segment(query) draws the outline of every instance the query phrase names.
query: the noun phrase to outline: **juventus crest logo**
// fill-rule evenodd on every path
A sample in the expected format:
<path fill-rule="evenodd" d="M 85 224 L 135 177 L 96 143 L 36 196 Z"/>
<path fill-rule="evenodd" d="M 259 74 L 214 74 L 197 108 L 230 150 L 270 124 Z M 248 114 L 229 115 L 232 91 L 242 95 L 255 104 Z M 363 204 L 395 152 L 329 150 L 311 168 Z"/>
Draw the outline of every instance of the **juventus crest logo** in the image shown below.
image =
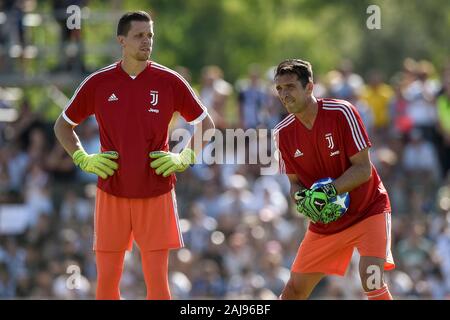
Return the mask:
<path fill-rule="evenodd" d="M 328 142 L 328 147 L 329 149 L 333 149 L 334 148 L 334 144 L 332 135 L 331 133 L 327 133 L 325 136 L 325 137 Z"/>
<path fill-rule="evenodd" d="M 158 103 L 158 91 L 156 91 L 152 90 L 151 92 L 150 90 L 151 101 L 152 102 L 150 102 L 152 106 L 156 106 Z"/>

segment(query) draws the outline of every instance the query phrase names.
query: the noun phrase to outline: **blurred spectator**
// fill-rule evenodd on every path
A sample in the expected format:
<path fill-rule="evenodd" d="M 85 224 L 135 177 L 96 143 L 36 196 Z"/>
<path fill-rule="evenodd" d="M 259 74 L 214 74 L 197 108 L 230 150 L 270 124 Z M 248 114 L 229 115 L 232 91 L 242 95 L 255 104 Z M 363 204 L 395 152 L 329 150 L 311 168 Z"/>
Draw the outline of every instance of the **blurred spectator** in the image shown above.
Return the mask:
<path fill-rule="evenodd" d="M 21 138 L 26 132 L 28 130 L 39 122 L 39 114 L 33 112 L 29 100 L 26 98 L 20 102 L 18 109 L 19 109 L 19 114 L 17 120 L 13 123 L 8 125 L 5 129 L 4 134 L 8 137 L 5 137 L 9 140 L 17 140 Z"/>
<path fill-rule="evenodd" d="M 205 251 L 207 247 L 211 232 L 216 229 L 217 223 L 213 218 L 206 216 L 201 206 L 195 203 L 191 205 L 188 216 L 190 222 L 190 226 L 189 230 L 185 234 L 185 242 L 194 254 L 199 254 Z"/>
<path fill-rule="evenodd" d="M 437 278 L 441 278 L 441 283 L 442 281 L 445 285 L 447 297 L 448 299 L 450 295 L 450 222 L 447 222 L 447 227 L 445 227 L 442 233 L 437 237 L 436 242 L 436 252 L 438 259 L 440 269 L 436 272 Z"/>
<path fill-rule="evenodd" d="M 23 22 L 24 14 L 24 5 L 25 1 L 9 0 L 5 0 L 0 3 L 0 11 L 3 11 L 6 15 L 6 21 L 0 25 L 0 46 L 4 50 L 0 50 L 1 55 L 5 51 L 7 59 L 2 59 L 0 54 L 0 63 L 4 61 L 12 62 L 8 57 L 21 57 L 25 46 L 25 30 Z M 9 72 L 13 71 L 14 63 L 5 63 L 5 65 L 0 65 L 0 70 L 4 70 L 5 72 Z"/>
<path fill-rule="evenodd" d="M 4 156 L 8 162 L 8 173 L 10 184 L 8 189 L 13 193 L 20 194 L 23 185 L 25 180 L 26 171 L 29 164 L 29 155 L 25 152 L 21 150 L 17 144 L 8 144 L 4 150 Z"/>
<path fill-rule="evenodd" d="M 220 270 L 216 262 L 212 260 L 204 260 L 196 272 L 195 270 L 192 281 L 192 289 L 191 293 L 193 297 L 204 298 L 208 297 L 213 298 L 221 298 L 225 295 L 226 291 L 225 284 L 220 274 Z"/>
<path fill-rule="evenodd" d="M 394 94 L 392 98 L 389 103 L 389 117 L 391 120 L 391 128 L 398 133 L 402 134 L 406 134 L 412 129 L 413 125 L 413 120 L 409 117 L 408 112 L 409 104 L 408 100 L 404 97 L 404 75 L 398 74 L 394 81 Z"/>
<path fill-rule="evenodd" d="M 241 274 L 243 270 L 248 269 L 253 269 L 254 257 L 255 254 L 252 249 L 248 244 L 248 238 L 246 234 L 242 232 L 235 232 L 229 236 L 229 241 L 227 250 L 225 253 L 224 265 L 228 275 L 230 276 L 237 275 Z"/>
<path fill-rule="evenodd" d="M 201 195 L 198 201 L 198 205 L 202 207 L 202 210 L 209 216 L 215 218 L 219 215 L 220 211 L 220 209 L 217 205 L 217 201 L 219 197 L 219 188 L 216 183 L 212 183 L 208 183 L 207 181 L 204 193 Z"/>
<path fill-rule="evenodd" d="M 70 192 L 69 189 L 79 189 L 79 186 L 74 186 L 73 182 L 76 177 L 77 169 L 73 164 L 73 160 L 59 143 L 55 143 L 48 155 L 44 164 L 46 169 L 49 174 L 50 182 L 52 186 L 51 190 L 51 196 L 55 209 L 59 209 L 66 192 Z"/>
<path fill-rule="evenodd" d="M 7 266 L 4 262 L 0 261 L 0 298 L 4 299 L 6 298 L 10 298 L 8 299 L 14 298 L 15 294 L 14 279 L 9 273 Z"/>
<path fill-rule="evenodd" d="M 438 128 L 442 140 L 440 153 L 441 155 L 441 161 L 444 172 L 443 176 L 445 177 L 449 174 L 450 166 L 450 72 L 444 75 L 442 93 L 438 96 L 437 101 L 437 106 Z"/>
<path fill-rule="evenodd" d="M 59 64 L 56 68 L 56 71 L 69 71 L 77 73 L 86 73 L 87 71 L 84 62 L 84 46 L 81 29 L 69 29 L 67 25 L 67 20 L 68 16 L 67 9 L 70 5 L 75 5 L 81 8 L 87 5 L 88 0 L 52 0 L 53 15 L 60 28 L 60 47 Z"/>
<path fill-rule="evenodd" d="M 9 189 L 11 184 L 8 169 L 9 166 L 6 149 L 4 149 L 0 148 L 0 203 L 3 202 L 5 203 L 8 202 L 8 195 L 7 195 L 10 191 Z"/>
<path fill-rule="evenodd" d="M 416 64 L 415 71 L 416 79 L 405 88 L 404 94 L 409 104 L 407 114 L 412 119 L 414 126 L 419 128 L 423 131 L 425 138 L 435 143 L 436 137 L 435 128 L 437 121 L 437 115 L 435 101 L 435 97 L 439 88 L 439 85 L 437 81 L 430 79 L 431 74 L 434 72 L 434 68 L 432 64 L 427 61 L 422 61 Z"/>
<path fill-rule="evenodd" d="M 390 121 L 389 116 L 389 102 L 392 98 L 393 92 L 392 88 L 388 84 L 384 83 L 380 71 L 376 70 L 372 70 L 369 74 L 368 83 L 364 90 L 362 94 L 362 98 L 368 105 L 372 111 L 374 117 L 373 122 L 374 126 L 380 133 L 384 131 L 388 125 Z"/>
<path fill-rule="evenodd" d="M 79 197 L 74 190 L 68 190 L 65 194 L 60 211 L 61 219 L 63 223 L 69 226 L 72 225 L 76 225 L 77 223 L 81 223 L 85 224 L 89 223 L 91 218 L 93 218 L 93 211 L 94 209 L 90 202 L 84 198 Z"/>
<path fill-rule="evenodd" d="M 256 213 L 256 208 L 257 210 L 254 194 L 248 190 L 248 181 L 244 176 L 236 174 L 229 177 L 227 188 L 228 190 L 219 197 L 217 201 L 217 206 L 219 211 L 219 215 L 227 215 L 236 222 L 241 219 L 243 215 L 250 213 Z"/>
<path fill-rule="evenodd" d="M 31 129 L 27 134 L 28 149 L 27 152 L 30 158 L 29 161 L 32 163 L 42 163 L 48 151 L 48 145 L 47 141 L 48 141 L 47 137 L 43 128 L 36 126 Z"/>
<path fill-rule="evenodd" d="M 427 182 L 432 184 L 437 182 L 441 176 L 441 172 L 436 150 L 434 145 L 424 139 L 423 134 L 420 130 L 415 129 L 410 132 L 409 141 L 406 145 L 404 150 L 403 165 L 407 173 L 411 179 L 415 179 L 419 183 L 425 184 Z"/>
<path fill-rule="evenodd" d="M 244 129 L 255 128 L 259 127 L 261 120 L 261 116 L 262 110 L 266 107 L 265 105 L 267 100 L 266 96 L 265 87 L 262 82 L 259 65 L 249 65 L 248 78 L 238 81 L 236 85 L 237 86 L 239 109 L 239 116 L 240 118 L 239 127 Z"/>
<path fill-rule="evenodd" d="M 29 223 L 32 227 L 36 224 L 40 214 L 45 214 L 50 215 L 53 211 L 53 205 L 51 201 L 50 193 L 49 188 L 49 179 L 48 175 L 40 165 L 39 163 L 35 163 L 31 165 L 28 175 L 25 180 L 25 204 L 27 205 L 29 214 Z"/>
<path fill-rule="evenodd" d="M 266 86 L 266 100 L 265 104 L 266 108 L 262 110 L 261 116 L 261 120 L 262 126 L 269 129 L 273 129 L 287 114 L 286 109 L 282 105 L 281 101 L 279 100 L 278 95 L 274 83 L 274 78 L 276 66 L 269 68 L 266 72 L 265 76 Z"/>
<path fill-rule="evenodd" d="M 202 70 L 202 75 L 200 91 L 200 99 L 208 110 L 209 113 L 215 124 L 216 128 L 220 129 L 224 129 L 228 127 L 226 116 L 226 107 L 228 102 L 228 98 L 232 95 L 233 89 L 231 85 L 223 79 L 223 72 L 221 68 L 212 64 L 211 66 L 205 66 Z"/>
<path fill-rule="evenodd" d="M 289 278 L 290 270 L 282 266 L 282 259 L 283 251 L 282 247 L 278 241 L 272 240 L 267 243 L 264 251 L 261 258 L 261 266 L 260 266 L 265 283 L 264 287 L 272 292 L 279 297 L 285 285 Z"/>
<path fill-rule="evenodd" d="M 169 274 L 169 280 L 170 290 L 172 295 L 174 299 L 180 299 L 184 300 L 189 298 L 191 296 L 192 286 L 190 279 L 183 273 L 178 271 L 174 271 Z"/>
<path fill-rule="evenodd" d="M 271 176 L 265 176 L 257 179 L 254 183 L 253 193 L 256 199 L 255 206 L 258 210 L 269 209 L 275 211 L 275 215 L 278 216 L 284 215 L 287 211 L 288 207 L 288 203 L 280 185 L 278 181 Z"/>
<path fill-rule="evenodd" d="M 374 129 L 378 127 L 376 122 L 376 118 L 374 115 L 373 107 L 372 109 L 366 100 L 361 99 L 357 92 L 349 93 L 348 101 L 357 108 L 365 127 L 369 137 L 373 136 Z"/>
<path fill-rule="evenodd" d="M 342 61 L 338 71 L 332 71 L 328 73 L 328 77 L 330 82 L 330 95 L 336 98 L 341 99 L 348 100 L 355 92 L 359 92 L 363 86 L 364 82 L 361 76 L 353 72 L 353 63 L 348 59 Z"/>
<path fill-rule="evenodd" d="M 417 269 L 422 267 L 426 267 L 428 263 L 431 259 L 430 252 L 432 247 L 432 243 L 427 239 L 424 236 L 425 229 L 423 225 L 414 224 L 409 231 L 407 238 L 401 240 L 398 244 L 397 252 L 398 258 L 401 262 L 402 266 L 407 270 Z"/>

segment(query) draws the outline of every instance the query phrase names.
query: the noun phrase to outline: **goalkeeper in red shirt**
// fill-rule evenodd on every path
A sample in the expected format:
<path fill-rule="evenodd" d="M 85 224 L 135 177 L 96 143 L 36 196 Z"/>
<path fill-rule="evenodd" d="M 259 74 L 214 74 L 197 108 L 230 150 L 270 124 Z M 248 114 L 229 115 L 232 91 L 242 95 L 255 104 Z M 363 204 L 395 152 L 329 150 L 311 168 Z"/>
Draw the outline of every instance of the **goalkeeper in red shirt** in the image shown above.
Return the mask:
<path fill-rule="evenodd" d="M 196 156 L 207 142 L 202 140 L 203 130 L 214 129 L 214 125 L 206 110 L 188 83 L 176 72 L 149 59 L 152 51 L 153 37 L 153 21 L 148 13 L 140 11 L 127 13 L 121 17 L 117 29 L 117 38 L 122 50 L 122 59 L 89 75 L 79 86 L 55 125 L 56 137 L 81 169 L 99 176 L 97 188 L 94 229 L 94 246 L 98 276 L 96 299 L 120 299 L 119 285 L 122 272 L 125 250 L 131 250 L 133 238 L 140 248 L 143 272 L 147 288 L 147 299 L 170 299 L 168 279 L 168 250 L 183 247 L 183 240 L 179 225 L 175 193 L 175 173 L 184 171 L 196 162 Z M 168 126 L 176 110 L 189 123 L 197 126 L 193 137 L 181 153 L 173 153 L 168 150 Z M 73 128 L 94 114 L 99 125 L 101 148 L 98 154 L 86 154 Z M 202 146 L 194 148 L 193 141 L 202 141 Z"/>
<path fill-rule="evenodd" d="M 297 211 L 310 220 L 309 227 L 299 249 L 291 270 L 291 276 L 281 296 L 282 299 L 306 299 L 322 278 L 327 275 L 344 275 L 352 256 L 355 247 L 360 254 L 359 270 L 363 289 L 369 299 L 392 299 L 383 277 L 384 270 L 389 270 L 395 267 L 390 250 L 391 210 L 388 195 L 378 174 L 369 157 L 370 142 L 362 121 L 355 107 L 346 101 L 334 99 L 316 99 L 313 94 L 313 75 L 310 63 L 299 59 L 288 59 L 279 64 L 276 71 L 275 84 L 280 100 L 290 114 L 274 128 L 274 137 L 278 152 L 281 172 L 287 174 L 291 184 L 292 195 L 296 202 Z M 338 195 L 349 193 L 350 203 L 346 212 L 341 216 L 340 206 L 333 201 Z M 331 178 L 330 182 L 318 188 L 310 189 L 314 183 L 324 178 Z"/>

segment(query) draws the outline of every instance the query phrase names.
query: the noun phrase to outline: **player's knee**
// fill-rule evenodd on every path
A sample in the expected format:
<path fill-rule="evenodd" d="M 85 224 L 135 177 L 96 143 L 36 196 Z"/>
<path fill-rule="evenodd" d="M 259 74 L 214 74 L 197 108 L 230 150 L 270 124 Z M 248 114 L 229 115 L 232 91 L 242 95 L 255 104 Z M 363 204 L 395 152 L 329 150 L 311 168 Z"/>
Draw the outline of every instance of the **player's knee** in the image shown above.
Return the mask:
<path fill-rule="evenodd" d="M 282 294 L 281 298 L 284 299 L 292 299 L 305 300 L 309 297 L 310 293 L 308 289 L 303 286 L 299 284 L 295 284 L 293 281 L 289 280 Z"/>

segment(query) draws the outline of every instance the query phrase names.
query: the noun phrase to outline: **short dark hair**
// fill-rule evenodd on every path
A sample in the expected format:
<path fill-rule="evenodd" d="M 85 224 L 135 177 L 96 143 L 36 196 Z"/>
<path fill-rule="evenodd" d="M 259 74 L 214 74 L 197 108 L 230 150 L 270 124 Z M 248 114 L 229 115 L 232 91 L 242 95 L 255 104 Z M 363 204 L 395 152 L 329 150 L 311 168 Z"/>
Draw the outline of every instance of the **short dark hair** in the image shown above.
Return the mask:
<path fill-rule="evenodd" d="M 151 17 L 147 12 L 143 11 L 135 11 L 133 12 L 128 12 L 123 15 L 120 19 L 117 28 L 117 36 L 121 35 L 126 36 L 130 29 L 132 20 L 133 21 L 145 21 L 149 22 L 152 21 Z"/>
<path fill-rule="evenodd" d="M 278 66 L 275 73 L 275 78 L 281 75 L 288 74 L 293 74 L 297 75 L 298 79 L 301 83 L 304 89 L 309 82 L 313 82 L 313 73 L 311 64 L 307 61 L 299 59 L 288 59 L 281 62 Z"/>

